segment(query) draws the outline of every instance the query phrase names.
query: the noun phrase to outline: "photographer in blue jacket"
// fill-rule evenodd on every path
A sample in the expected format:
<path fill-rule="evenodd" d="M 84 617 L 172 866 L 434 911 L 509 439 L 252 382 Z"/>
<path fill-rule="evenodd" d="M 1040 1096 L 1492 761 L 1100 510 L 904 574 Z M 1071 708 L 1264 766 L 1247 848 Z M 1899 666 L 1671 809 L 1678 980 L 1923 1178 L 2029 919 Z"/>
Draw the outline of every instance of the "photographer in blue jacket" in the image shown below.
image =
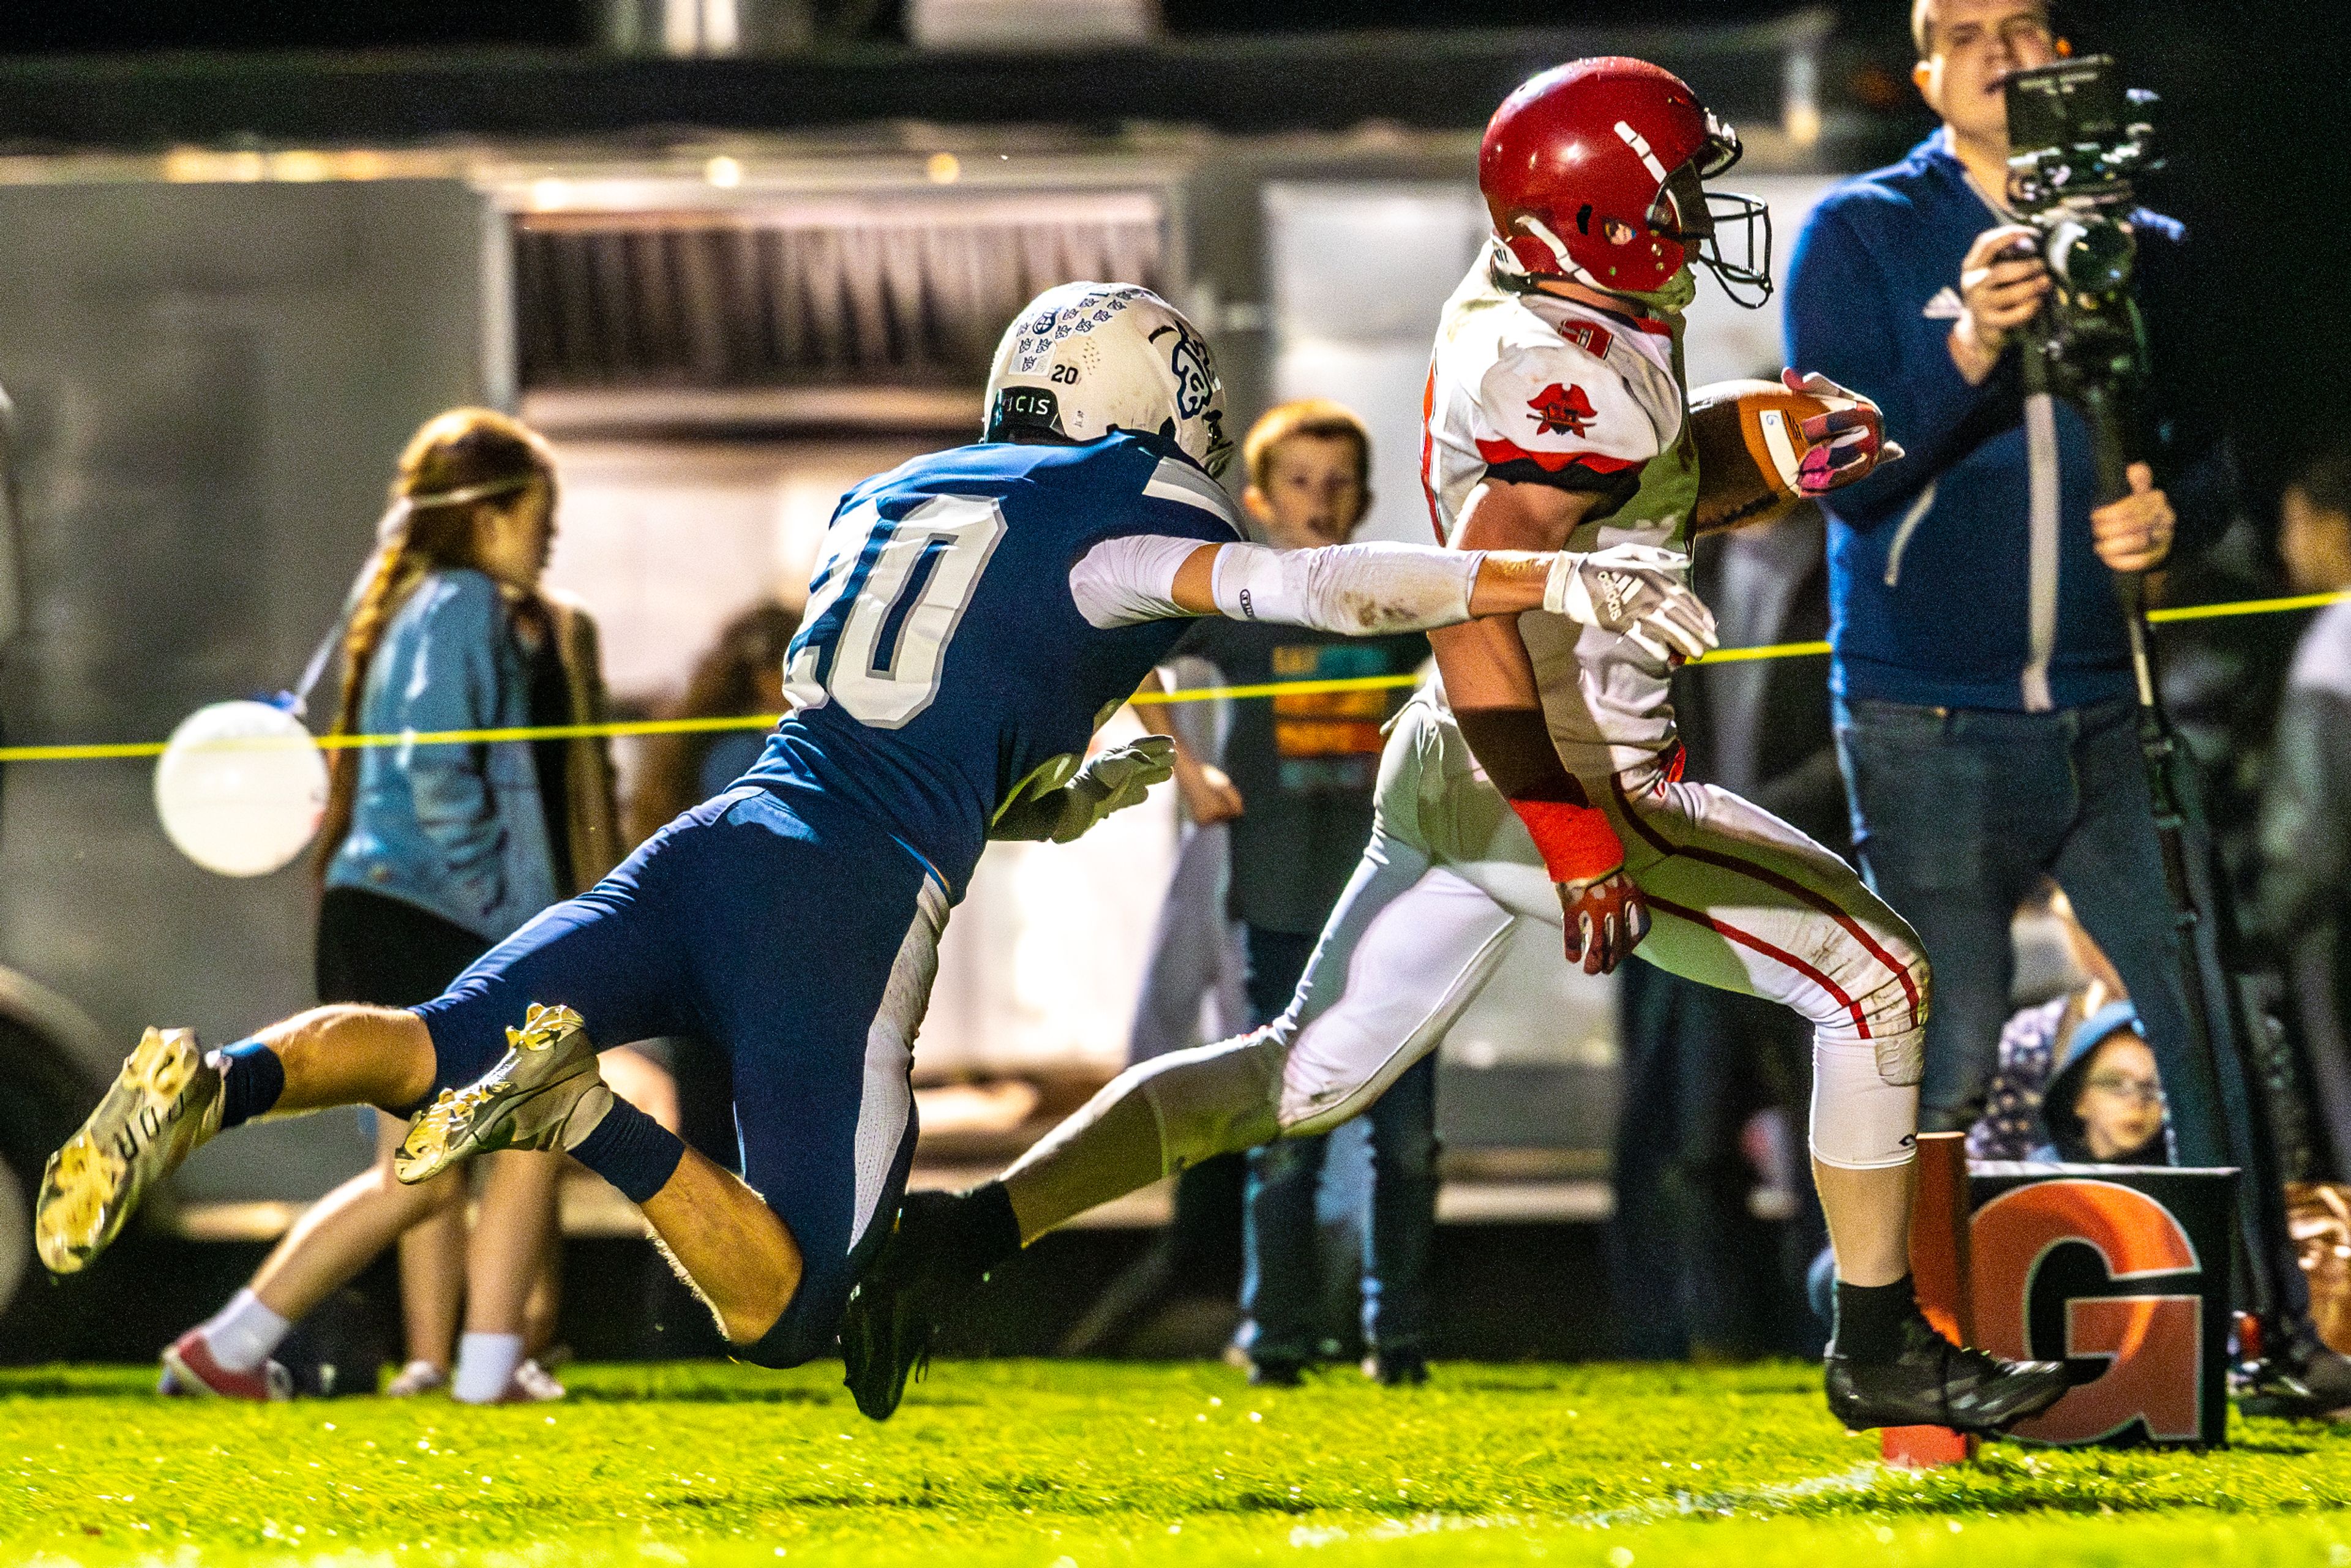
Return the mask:
<path fill-rule="evenodd" d="M 2228 465 L 2217 445 L 2199 455 L 2158 402 L 2147 447 L 2170 480 L 2168 494 L 2146 462 L 2129 466 L 2130 495 L 2097 506 L 2091 430 L 2070 404 L 2023 391 L 2017 341 L 2051 287 L 2032 231 L 2004 207 L 2008 144 L 2004 77 L 2058 57 L 2045 0 L 1915 0 L 1916 84 L 1944 124 L 1901 162 L 1838 186 L 1807 221 L 1792 257 L 1785 324 L 1792 359 L 1876 398 L 1909 458 L 1829 497 L 1833 693 L 1856 847 L 1872 886 L 1917 926 L 1937 980 L 1919 1112 L 1921 1130 L 1966 1129 L 1981 1112 L 2010 1004 L 2011 915 L 2044 874 L 2054 877 L 2137 1001 L 2169 1095 L 2174 1158 L 2189 1166 L 2227 1164 L 2209 1068 L 2192 1053 L 2176 930 L 2137 735 L 2134 685 L 2115 574 L 2162 568 L 2177 543 L 2210 539 L 2227 524 Z M 2163 367 L 2166 287 L 2179 268 L 2181 226 L 2143 208 L 2131 215 L 2159 371 Z"/>

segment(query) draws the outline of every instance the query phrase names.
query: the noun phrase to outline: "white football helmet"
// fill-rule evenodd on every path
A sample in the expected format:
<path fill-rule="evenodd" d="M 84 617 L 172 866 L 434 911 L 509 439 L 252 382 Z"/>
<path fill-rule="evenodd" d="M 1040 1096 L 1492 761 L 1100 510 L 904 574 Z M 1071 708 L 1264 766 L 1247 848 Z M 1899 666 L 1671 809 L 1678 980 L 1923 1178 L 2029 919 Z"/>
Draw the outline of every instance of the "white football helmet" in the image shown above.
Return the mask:
<path fill-rule="evenodd" d="M 1005 440 L 1023 426 L 1088 443 L 1116 430 L 1162 434 L 1212 476 L 1221 476 L 1234 447 L 1225 432 L 1222 388 L 1209 347 L 1184 316 L 1157 295 L 1136 285 L 1072 282 L 1047 290 L 1023 309 L 999 342 L 987 388 L 986 441 Z"/>

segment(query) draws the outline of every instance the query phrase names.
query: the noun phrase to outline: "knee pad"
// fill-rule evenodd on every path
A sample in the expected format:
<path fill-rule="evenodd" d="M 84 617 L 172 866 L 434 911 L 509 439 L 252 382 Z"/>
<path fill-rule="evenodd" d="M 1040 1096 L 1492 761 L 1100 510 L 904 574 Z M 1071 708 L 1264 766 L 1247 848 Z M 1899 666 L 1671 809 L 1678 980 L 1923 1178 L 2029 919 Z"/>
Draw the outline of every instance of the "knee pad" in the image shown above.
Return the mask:
<path fill-rule="evenodd" d="M 1917 1079 L 1903 1084 L 1889 1082 L 1881 1070 L 1880 1041 L 1841 1041 L 1817 1032 L 1814 1044 L 1814 1082 L 1810 1135 L 1812 1154 L 1823 1164 L 1844 1169 L 1875 1169 L 1898 1166 L 1915 1158 L 1917 1099 Z"/>
<path fill-rule="evenodd" d="M 1157 1122 L 1165 1168 L 1171 1174 L 1218 1155 L 1243 1150 L 1272 1141 L 1279 1134 L 1278 1107 L 1283 1065 L 1288 1051 L 1288 1033 L 1276 1025 L 1238 1040 L 1172 1054 L 1161 1060 L 1141 1087 Z"/>
<path fill-rule="evenodd" d="M 1889 944 L 1890 955 L 1898 965 L 1874 986 L 1853 998 L 1866 1025 L 1866 1039 L 1881 1078 L 1891 1086 L 1913 1089 L 1924 1079 L 1925 1026 L 1931 1000 L 1931 974 L 1926 958 L 1913 944 Z M 1865 1034 L 1844 1019 L 1820 1032 L 1847 1043 L 1860 1043 Z"/>

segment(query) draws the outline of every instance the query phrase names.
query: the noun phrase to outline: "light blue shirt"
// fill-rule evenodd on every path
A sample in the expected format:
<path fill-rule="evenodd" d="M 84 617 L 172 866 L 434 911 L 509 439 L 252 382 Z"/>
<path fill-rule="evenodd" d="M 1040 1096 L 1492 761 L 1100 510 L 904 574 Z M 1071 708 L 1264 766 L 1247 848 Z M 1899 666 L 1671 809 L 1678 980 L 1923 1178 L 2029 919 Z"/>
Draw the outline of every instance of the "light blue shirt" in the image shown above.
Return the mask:
<path fill-rule="evenodd" d="M 408 902 L 495 943 L 511 933 L 558 898 L 544 810 L 530 745 L 518 742 L 382 746 L 361 749 L 351 829 L 327 870 L 326 886 L 356 888 Z M 486 575 L 468 568 L 427 573 L 393 613 L 370 661 L 358 718 L 362 732 L 414 734 L 527 726 L 530 721 L 528 671 L 499 590 Z"/>

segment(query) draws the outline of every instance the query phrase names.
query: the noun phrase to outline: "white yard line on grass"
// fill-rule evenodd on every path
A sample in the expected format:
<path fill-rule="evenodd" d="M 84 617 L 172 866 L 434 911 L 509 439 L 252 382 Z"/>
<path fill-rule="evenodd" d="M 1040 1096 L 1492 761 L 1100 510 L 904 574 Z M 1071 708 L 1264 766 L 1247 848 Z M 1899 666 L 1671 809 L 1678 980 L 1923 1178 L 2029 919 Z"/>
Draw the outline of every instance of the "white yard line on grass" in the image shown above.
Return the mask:
<path fill-rule="evenodd" d="M 1702 1493 L 1677 1491 L 1668 1498 L 1553 1520 L 1539 1516 L 1417 1514 L 1406 1519 L 1388 1519 L 1360 1531 L 1334 1526 L 1297 1526 L 1290 1531 L 1288 1542 L 1294 1548 L 1320 1548 L 1353 1540 L 1382 1541 L 1444 1531 L 1550 1526 L 1597 1530 L 1708 1514 L 1729 1515 L 1742 1508 L 1771 1510 L 1823 1495 L 1872 1490 L 1888 1473 L 1886 1467 L 1872 1461 L 1838 1473 L 1795 1481 Z"/>
<path fill-rule="evenodd" d="M 1872 1460 L 1838 1473 L 1801 1480 L 1704 1493 L 1678 1491 L 1668 1498 L 1571 1517 L 1562 1522 L 1589 1529 L 1607 1529 L 1618 1524 L 1641 1523 L 1702 1514 L 1729 1515 L 1742 1507 L 1776 1507 L 1823 1495 L 1871 1490 L 1888 1474 L 1887 1468 Z"/>

